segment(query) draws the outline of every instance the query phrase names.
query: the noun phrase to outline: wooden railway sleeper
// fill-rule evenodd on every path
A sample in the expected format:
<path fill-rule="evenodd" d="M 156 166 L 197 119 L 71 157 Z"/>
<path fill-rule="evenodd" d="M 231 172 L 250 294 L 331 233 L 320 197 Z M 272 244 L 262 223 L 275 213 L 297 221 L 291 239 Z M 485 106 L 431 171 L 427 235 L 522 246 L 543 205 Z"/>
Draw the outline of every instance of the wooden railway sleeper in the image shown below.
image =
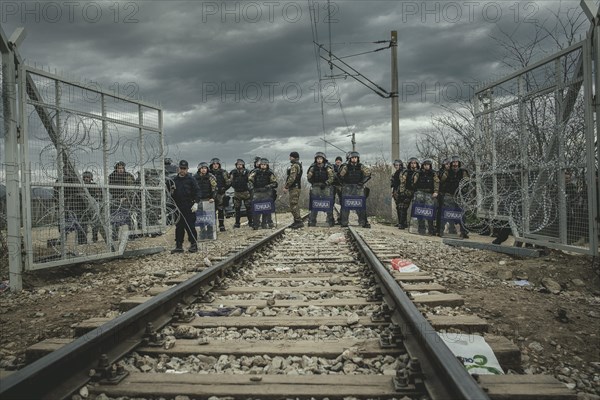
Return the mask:
<path fill-rule="evenodd" d="M 195 315 L 193 311 L 188 309 L 184 309 L 182 305 L 178 303 L 174 311 L 173 316 L 172 318 L 174 322 L 183 323 L 188 323 L 192 321 L 195 317 Z"/>
<path fill-rule="evenodd" d="M 165 335 L 160 333 L 155 330 L 152 322 L 148 322 L 146 326 L 146 330 L 142 338 L 142 343 L 144 346 L 155 347 L 161 347 L 165 344 L 166 340 Z"/>
<path fill-rule="evenodd" d="M 100 357 L 97 368 L 90 370 L 90 376 L 92 381 L 103 384 L 114 385 L 120 383 L 123 379 L 129 375 L 129 372 L 125 370 L 122 365 L 112 364 L 109 363 L 107 354 L 103 353 Z"/>

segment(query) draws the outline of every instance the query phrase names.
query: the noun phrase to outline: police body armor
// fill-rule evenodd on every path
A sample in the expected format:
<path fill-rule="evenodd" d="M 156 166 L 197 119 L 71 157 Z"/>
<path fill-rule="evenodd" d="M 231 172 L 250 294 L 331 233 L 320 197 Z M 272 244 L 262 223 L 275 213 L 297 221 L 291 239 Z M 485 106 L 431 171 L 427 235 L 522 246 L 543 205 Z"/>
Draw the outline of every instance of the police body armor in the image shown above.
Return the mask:
<path fill-rule="evenodd" d="M 209 169 L 209 172 L 213 174 L 215 176 L 217 184 L 217 189 L 220 190 L 224 191 L 226 189 L 226 185 L 225 172 L 224 170 L 219 168 L 220 169 Z"/>
<path fill-rule="evenodd" d="M 362 166 L 359 162 L 355 165 L 348 163 L 347 166 L 347 172 L 343 179 L 344 179 L 344 183 L 349 184 L 357 184 L 361 183 L 363 178 Z"/>
<path fill-rule="evenodd" d="M 195 174 L 194 178 L 195 178 L 198 184 L 200 191 L 200 198 L 204 200 L 208 199 L 212 197 L 212 187 L 210 181 L 210 175 L 208 174 L 203 175 L 197 174 Z"/>
<path fill-rule="evenodd" d="M 425 170 L 420 170 L 418 181 L 416 186 L 416 190 L 425 192 L 429 193 L 433 193 L 434 189 L 434 171 L 430 170 L 426 172 Z"/>
<path fill-rule="evenodd" d="M 443 192 L 448 194 L 455 195 L 458 189 L 464 173 L 464 169 L 459 169 L 455 171 L 450 169 L 446 178 Z"/>
<path fill-rule="evenodd" d="M 247 169 L 244 169 L 240 171 L 236 169 L 236 170 L 232 171 L 231 176 L 232 178 L 232 182 L 231 186 L 233 187 L 235 192 L 245 192 L 249 190 L 248 185 L 248 179 L 249 173 Z"/>
<path fill-rule="evenodd" d="M 254 189 L 257 190 L 263 189 L 264 190 L 271 182 L 271 177 L 273 174 L 273 172 L 269 170 L 257 170 L 255 174 L 254 181 Z"/>
<path fill-rule="evenodd" d="M 320 183 L 325 183 L 328 179 L 328 173 L 327 166 L 326 164 L 322 164 L 322 166 L 318 166 L 315 162 L 315 164 L 311 165 L 312 171 L 311 183 L 313 184 Z"/>

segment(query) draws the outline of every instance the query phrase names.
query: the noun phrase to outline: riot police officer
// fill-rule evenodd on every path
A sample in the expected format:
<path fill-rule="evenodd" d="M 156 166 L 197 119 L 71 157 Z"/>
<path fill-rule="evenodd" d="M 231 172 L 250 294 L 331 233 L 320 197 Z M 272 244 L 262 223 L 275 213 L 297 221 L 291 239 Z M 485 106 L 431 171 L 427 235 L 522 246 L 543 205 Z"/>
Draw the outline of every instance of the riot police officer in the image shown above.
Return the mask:
<path fill-rule="evenodd" d="M 252 171 L 248 177 L 249 187 L 252 192 L 253 190 L 253 202 L 257 201 L 259 198 L 274 201 L 273 192 L 277 187 L 278 183 L 275 175 L 269 167 L 269 160 L 265 158 L 261 158 L 260 161 L 259 168 Z M 253 213 L 253 229 L 258 230 L 260 226 L 264 229 L 274 227 L 271 217 L 271 212 L 262 213 L 262 224 L 261 221 L 261 213 Z"/>
<path fill-rule="evenodd" d="M 366 192 L 364 185 L 371 177 L 371 172 L 365 165 L 360 162 L 360 156 L 358 152 L 353 151 L 349 153 L 349 158 L 348 163 L 342 165 L 340 172 L 340 176 L 343 185 L 342 190 L 343 195 L 356 195 L 363 196 L 363 200 L 366 203 Z M 371 227 L 367 220 L 366 205 L 365 204 L 363 209 L 356 210 L 360 225 L 365 228 L 369 228 Z M 340 220 L 342 228 L 348 226 L 349 209 L 342 207 Z"/>
<path fill-rule="evenodd" d="M 421 168 L 415 177 L 416 200 L 428 206 L 435 207 L 436 199 L 439 193 L 439 178 L 437 174 L 433 169 L 433 164 L 431 159 L 425 159 L 421 164 Z M 435 235 L 434 225 L 435 213 L 431 219 L 427 219 L 427 233 L 431 235 Z M 425 219 L 419 218 L 418 223 L 418 231 L 421 235 L 425 233 Z"/>
<path fill-rule="evenodd" d="M 439 236 L 443 235 L 444 227 L 441 218 L 442 214 L 442 210 L 444 203 L 444 196 L 446 192 L 445 188 L 446 184 L 442 178 L 445 172 L 450 169 L 451 160 L 449 158 L 445 158 L 441 163 L 441 166 L 437 173 L 440 181 L 439 188 L 440 191 L 437 198 L 438 202 L 437 201 L 436 218 L 436 231 Z"/>
<path fill-rule="evenodd" d="M 462 167 L 462 162 L 458 156 L 453 156 L 450 161 L 449 168 L 442 173 L 440 181 L 440 191 L 443 191 L 444 200 L 443 203 L 444 207 L 458 208 L 460 204 L 455 200 L 460 186 L 461 181 L 470 177 L 468 170 Z M 468 238 L 468 234 L 464 225 L 464 215 L 463 218 L 460 222 L 460 235 L 464 238 Z M 449 227 L 449 233 L 456 233 L 456 228 L 452 222 Z M 443 227 L 441 231 L 443 233 Z"/>
<path fill-rule="evenodd" d="M 402 223 L 401 214 L 401 202 L 399 201 L 399 197 L 400 181 L 401 175 L 404 170 L 404 165 L 401 159 L 396 159 L 393 164 L 394 168 L 394 172 L 390 179 L 390 184 L 392 191 L 392 196 L 395 202 L 398 219 L 397 227 L 400 227 Z"/>
<path fill-rule="evenodd" d="M 415 180 L 420 168 L 420 163 L 416 157 L 410 157 L 407 162 L 407 168 L 400 174 L 400 183 L 398 191 L 398 198 L 399 208 L 398 213 L 399 225 L 399 229 L 403 230 L 408 227 L 408 209 L 413 199 L 415 190 Z"/>
<path fill-rule="evenodd" d="M 284 188 L 284 193 L 289 192 L 289 200 L 290 210 L 294 220 L 293 224 L 290 226 L 293 230 L 304 226 L 300 213 L 299 204 L 299 200 L 301 188 L 301 177 L 303 172 L 301 163 L 299 161 L 299 153 L 294 151 L 290 153 L 290 165 L 287 170 L 287 177 Z"/>
<path fill-rule="evenodd" d="M 249 226 L 252 226 L 251 207 L 251 197 L 248 185 L 248 179 L 250 172 L 246 169 L 244 160 L 238 159 L 235 164 L 235 169 L 230 172 L 231 184 L 234 190 L 234 196 L 233 196 L 235 215 L 235 221 L 234 228 L 240 228 L 241 208 L 241 204 L 243 203 L 245 207 Z"/>
<path fill-rule="evenodd" d="M 334 177 L 334 181 L 333 185 L 334 191 L 334 202 L 336 197 L 337 197 L 338 202 L 341 206 L 342 186 L 341 179 L 339 175 L 340 169 L 343 164 L 343 160 L 341 156 L 337 156 L 333 165 Z M 335 223 L 339 225 L 340 223 L 340 217 L 339 214 Z"/>
<path fill-rule="evenodd" d="M 311 198 L 316 196 L 323 197 L 331 197 L 331 201 L 333 202 L 333 185 L 335 177 L 333 169 L 327 161 L 326 155 L 322 152 L 316 152 L 314 159 L 314 162 L 309 168 L 307 172 L 307 179 L 310 184 L 311 182 Z M 317 210 L 312 209 L 309 218 L 308 226 L 316 226 Z M 333 213 L 333 209 L 327 212 L 326 222 L 330 227 L 334 226 Z"/>
<path fill-rule="evenodd" d="M 121 187 L 124 186 L 132 186 L 136 183 L 133 175 L 126 171 L 126 164 L 122 161 L 118 161 L 114 167 L 114 171 L 108 176 L 108 182 L 110 186 L 121 186 L 119 187 L 109 187 L 110 201 L 110 206 L 112 222 L 112 240 L 116 241 L 118 238 L 119 227 L 124 224 L 128 225 L 130 231 L 133 227 L 131 216 L 131 210 L 135 193 L 131 190 Z"/>
<path fill-rule="evenodd" d="M 225 231 L 224 220 L 225 219 L 224 212 L 224 200 L 226 191 L 231 185 L 231 181 L 228 173 L 221 166 L 221 162 L 219 158 L 213 158 L 210 163 L 209 172 L 216 178 L 217 186 L 217 193 L 214 199 L 215 201 L 215 206 L 217 210 L 218 217 L 219 231 Z"/>
<path fill-rule="evenodd" d="M 197 204 L 201 199 L 198 185 L 196 181 L 188 171 L 188 162 L 182 159 L 179 163 L 178 173 L 169 183 L 169 192 L 177 208 L 177 213 L 175 235 L 176 247 L 170 253 L 183 253 L 183 243 L 186 231 L 190 243 L 189 252 L 194 253 L 198 251 L 197 242 L 197 234 L 195 226 Z"/>
<path fill-rule="evenodd" d="M 213 203 L 217 195 L 217 179 L 209 171 L 209 165 L 205 162 L 199 163 L 197 172 L 194 176 L 199 188 L 199 197 L 200 201 L 207 201 Z M 212 225 L 204 225 L 200 227 L 200 239 L 213 239 L 214 234 Z"/>

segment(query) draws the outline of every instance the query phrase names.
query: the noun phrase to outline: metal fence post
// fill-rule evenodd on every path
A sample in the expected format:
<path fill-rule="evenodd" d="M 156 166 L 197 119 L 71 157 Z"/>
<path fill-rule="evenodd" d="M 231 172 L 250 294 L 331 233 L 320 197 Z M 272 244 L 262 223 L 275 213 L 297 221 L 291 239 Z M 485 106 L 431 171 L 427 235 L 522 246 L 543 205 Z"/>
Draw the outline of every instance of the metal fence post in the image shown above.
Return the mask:
<path fill-rule="evenodd" d="M 21 243 L 21 214 L 20 195 L 18 137 L 19 133 L 17 121 L 17 85 L 16 66 L 19 62 L 19 57 L 15 50 L 18 44 L 24 37 L 24 31 L 21 27 L 15 31 L 9 41 L 0 27 L 0 50 L 2 57 L 2 97 L 4 117 L 6 176 L 7 226 L 7 239 L 9 270 L 9 285 L 11 290 L 18 291 L 22 290 L 22 273 L 23 269 Z"/>

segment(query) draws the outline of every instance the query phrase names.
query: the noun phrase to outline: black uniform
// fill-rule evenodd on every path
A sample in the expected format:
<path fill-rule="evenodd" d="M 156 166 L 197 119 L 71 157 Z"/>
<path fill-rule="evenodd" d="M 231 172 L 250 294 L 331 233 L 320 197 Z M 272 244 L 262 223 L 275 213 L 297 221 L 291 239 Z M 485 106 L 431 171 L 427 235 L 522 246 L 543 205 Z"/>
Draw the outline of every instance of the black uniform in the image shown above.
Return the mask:
<path fill-rule="evenodd" d="M 170 189 L 171 196 L 177 208 L 176 229 L 175 234 L 176 246 L 176 250 L 181 250 L 185 236 L 186 231 L 188 235 L 188 239 L 191 244 L 190 251 L 197 249 L 197 234 L 195 226 L 196 218 L 196 214 L 192 210 L 193 205 L 202 199 L 198 184 L 192 175 L 188 173 L 184 176 L 176 175 L 171 181 L 172 185 Z"/>

